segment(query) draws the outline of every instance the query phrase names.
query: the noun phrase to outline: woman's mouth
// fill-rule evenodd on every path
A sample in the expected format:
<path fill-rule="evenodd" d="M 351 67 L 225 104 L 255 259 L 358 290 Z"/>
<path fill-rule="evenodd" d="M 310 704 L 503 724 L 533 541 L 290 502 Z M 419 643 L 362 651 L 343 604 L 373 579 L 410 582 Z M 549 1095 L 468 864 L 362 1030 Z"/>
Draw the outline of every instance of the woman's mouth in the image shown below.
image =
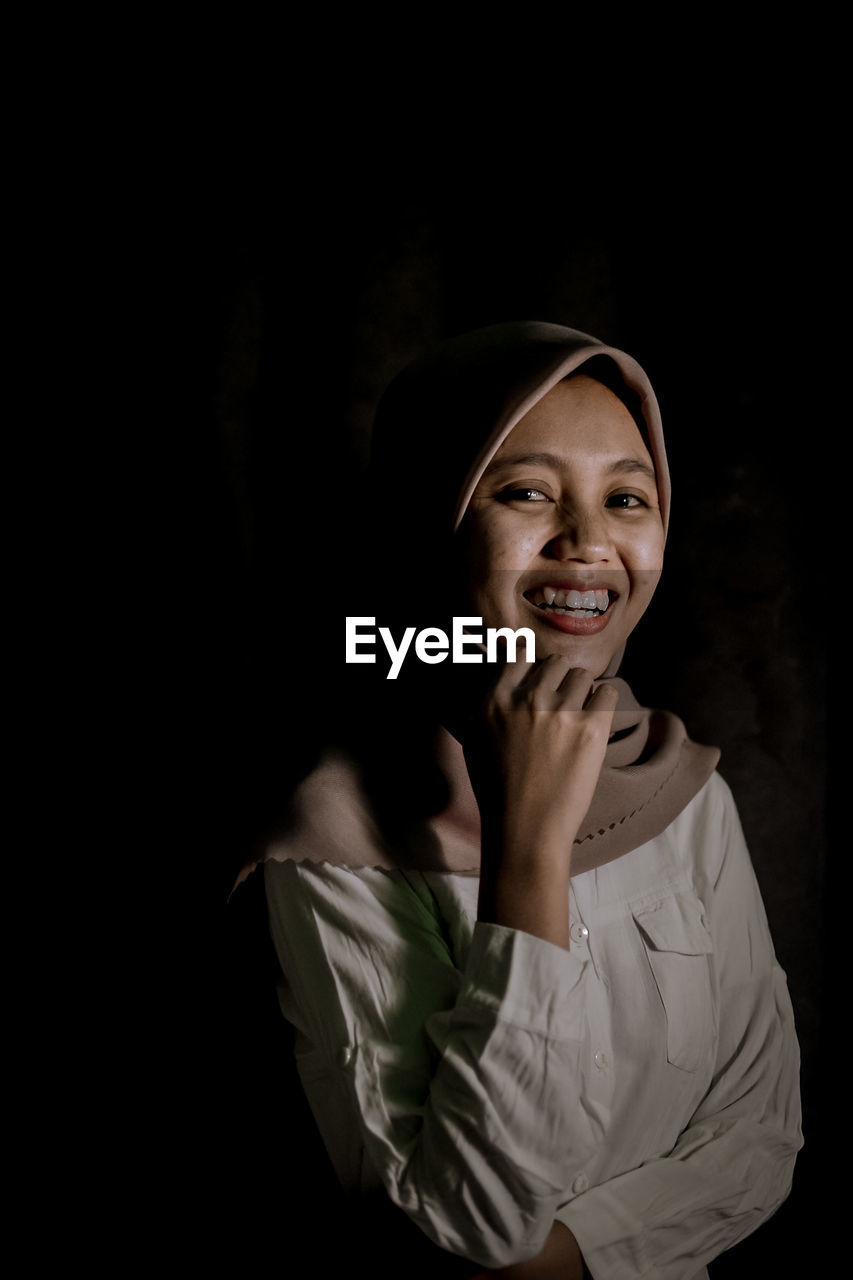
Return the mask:
<path fill-rule="evenodd" d="M 547 584 L 524 591 L 525 599 L 544 615 L 545 620 L 561 631 L 577 634 L 591 634 L 602 629 L 609 620 L 608 610 L 618 594 L 600 586 L 580 589 Z"/>

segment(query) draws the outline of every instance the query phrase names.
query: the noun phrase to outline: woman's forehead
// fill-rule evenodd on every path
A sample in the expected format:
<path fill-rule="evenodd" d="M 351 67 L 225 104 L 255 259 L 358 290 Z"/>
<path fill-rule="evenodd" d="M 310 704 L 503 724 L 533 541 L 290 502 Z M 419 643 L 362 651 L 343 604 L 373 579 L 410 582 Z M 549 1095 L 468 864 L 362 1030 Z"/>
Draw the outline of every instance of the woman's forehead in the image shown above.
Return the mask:
<path fill-rule="evenodd" d="M 623 402 L 603 384 L 587 376 L 578 375 L 556 384 L 522 417 L 496 451 L 487 469 L 491 473 L 496 467 L 511 465 L 515 462 L 556 460 L 583 457 L 608 459 L 617 456 L 633 457 L 651 467 L 651 456 L 633 416 Z"/>

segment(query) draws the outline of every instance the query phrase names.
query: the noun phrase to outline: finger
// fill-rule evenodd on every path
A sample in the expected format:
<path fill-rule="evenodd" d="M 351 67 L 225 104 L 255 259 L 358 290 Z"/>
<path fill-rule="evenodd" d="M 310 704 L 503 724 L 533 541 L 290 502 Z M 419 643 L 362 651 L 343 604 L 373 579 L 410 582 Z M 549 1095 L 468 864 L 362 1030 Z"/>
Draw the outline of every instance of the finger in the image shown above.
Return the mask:
<path fill-rule="evenodd" d="M 584 704 L 584 710 L 607 712 L 612 719 L 619 700 L 619 691 L 612 685 L 604 683 L 597 686 L 587 698 Z"/>
<path fill-rule="evenodd" d="M 568 661 L 564 659 L 564 667 L 555 689 L 562 701 L 578 709 L 583 709 L 593 689 L 594 679 L 593 673 L 583 667 L 569 666 Z"/>
<path fill-rule="evenodd" d="M 557 692 L 572 673 L 572 669 L 568 659 L 562 655 L 548 654 L 534 663 L 526 665 L 526 669 L 517 688 L 517 692 L 524 695 L 549 696 Z M 593 678 L 590 673 L 585 673 L 587 677 L 587 692 Z"/>
<path fill-rule="evenodd" d="M 508 648 L 504 638 L 500 636 L 497 650 L 498 662 L 498 675 L 493 687 L 495 694 L 506 694 L 516 691 L 527 681 L 531 678 L 540 664 L 536 660 L 530 661 L 517 657 L 514 661 L 510 662 L 507 657 Z"/>

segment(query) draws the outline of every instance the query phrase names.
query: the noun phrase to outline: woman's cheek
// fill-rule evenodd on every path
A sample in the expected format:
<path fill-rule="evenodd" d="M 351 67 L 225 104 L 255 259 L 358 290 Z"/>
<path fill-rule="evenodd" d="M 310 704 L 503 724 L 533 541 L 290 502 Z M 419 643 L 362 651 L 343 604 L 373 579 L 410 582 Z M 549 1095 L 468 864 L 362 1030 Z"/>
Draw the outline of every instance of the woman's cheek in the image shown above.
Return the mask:
<path fill-rule="evenodd" d="M 517 531 L 504 531 L 490 540 L 490 561 L 495 569 L 523 571 L 527 570 L 548 539 L 528 527 Z"/>
<path fill-rule="evenodd" d="M 516 605 L 511 595 L 504 589 L 506 585 L 498 575 L 476 593 L 474 615 L 483 618 L 483 626 L 496 628 L 515 624 Z"/>
<path fill-rule="evenodd" d="M 650 573 L 660 573 L 663 561 L 663 536 L 661 526 L 657 524 L 618 548 L 620 558 L 623 564 L 637 572 Z"/>

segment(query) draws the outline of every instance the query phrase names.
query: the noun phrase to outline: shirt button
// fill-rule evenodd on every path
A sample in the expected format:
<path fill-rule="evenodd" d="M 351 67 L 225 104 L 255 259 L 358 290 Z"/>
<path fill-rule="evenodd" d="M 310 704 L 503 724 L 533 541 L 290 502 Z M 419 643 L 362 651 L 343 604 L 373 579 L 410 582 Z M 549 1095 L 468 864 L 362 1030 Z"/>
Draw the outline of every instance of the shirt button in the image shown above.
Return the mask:
<path fill-rule="evenodd" d="M 584 943 L 588 939 L 589 931 L 587 927 L 581 921 L 575 921 L 570 928 L 570 935 L 573 941 L 580 943 Z"/>
<path fill-rule="evenodd" d="M 349 1066 L 352 1061 L 354 1052 L 352 1046 L 348 1045 L 342 1047 L 337 1051 L 336 1058 L 337 1065 L 341 1068 L 345 1068 Z"/>
<path fill-rule="evenodd" d="M 597 1050 L 594 1055 L 594 1061 L 597 1067 L 602 1070 L 606 1070 L 609 1064 L 609 1061 L 606 1053 L 602 1050 Z"/>
<path fill-rule="evenodd" d="M 586 1191 L 589 1187 L 589 1177 L 583 1173 L 576 1176 L 571 1185 L 572 1192 L 576 1194 L 580 1194 Z"/>

